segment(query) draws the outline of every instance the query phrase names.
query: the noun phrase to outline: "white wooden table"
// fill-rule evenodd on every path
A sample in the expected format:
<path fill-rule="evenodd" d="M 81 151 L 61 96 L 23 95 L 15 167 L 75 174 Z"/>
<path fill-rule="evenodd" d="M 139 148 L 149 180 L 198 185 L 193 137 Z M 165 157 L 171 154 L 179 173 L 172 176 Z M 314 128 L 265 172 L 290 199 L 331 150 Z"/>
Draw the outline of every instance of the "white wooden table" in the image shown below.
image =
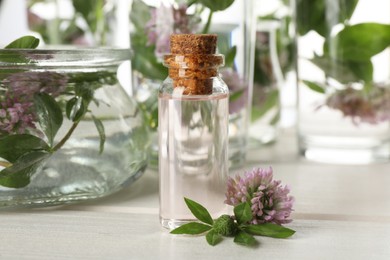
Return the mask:
<path fill-rule="evenodd" d="M 347 166 L 319 164 L 305 161 L 296 155 L 296 145 L 291 133 L 287 132 L 276 145 L 249 151 L 249 166 L 257 165 L 264 167 L 273 166 L 275 178 L 292 187 L 292 195 L 296 198 L 294 220 L 288 227 L 295 229 L 297 233 L 289 239 L 277 239 L 257 237 L 260 245 L 253 249 L 235 245 L 231 239 L 227 238 L 220 244 L 214 247 L 208 245 L 203 236 L 193 237 L 170 235 L 167 230 L 160 227 L 158 216 L 158 173 L 149 170 L 138 181 L 128 188 L 110 197 L 86 203 L 48 209 L 0 212 L 0 259 L 214 259 L 369 259 L 390 259 L 390 163 L 361 166 Z"/>

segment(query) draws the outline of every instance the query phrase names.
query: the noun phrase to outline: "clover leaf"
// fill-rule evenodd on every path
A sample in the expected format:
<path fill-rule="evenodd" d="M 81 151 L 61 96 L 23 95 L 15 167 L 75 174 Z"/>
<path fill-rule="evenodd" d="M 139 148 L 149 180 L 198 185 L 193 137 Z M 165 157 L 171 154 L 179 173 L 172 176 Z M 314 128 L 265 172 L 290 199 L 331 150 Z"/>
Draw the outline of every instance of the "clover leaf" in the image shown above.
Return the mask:
<path fill-rule="evenodd" d="M 34 94 L 34 102 L 39 124 L 48 139 L 50 146 L 53 146 L 54 138 L 62 124 L 63 118 L 62 112 L 60 107 L 53 97 L 48 94 L 44 93 Z"/>

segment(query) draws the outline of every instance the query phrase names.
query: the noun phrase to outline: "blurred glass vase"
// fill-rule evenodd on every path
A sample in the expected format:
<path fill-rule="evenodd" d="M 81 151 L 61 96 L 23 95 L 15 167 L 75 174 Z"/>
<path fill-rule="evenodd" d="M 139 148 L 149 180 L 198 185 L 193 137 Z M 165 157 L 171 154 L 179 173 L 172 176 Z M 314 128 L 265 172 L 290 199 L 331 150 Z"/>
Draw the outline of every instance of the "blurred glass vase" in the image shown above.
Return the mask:
<path fill-rule="evenodd" d="M 280 100 L 280 86 L 283 80 L 283 76 L 279 62 L 276 40 L 276 32 L 279 26 L 279 23 L 275 21 L 260 21 L 257 26 L 256 35 L 256 42 L 254 68 L 254 81 L 252 99 L 251 121 L 250 130 L 250 136 L 264 144 L 266 144 L 276 140 L 281 107 Z"/>
<path fill-rule="evenodd" d="M 136 103 L 125 94 L 117 77 L 118 68 L 130 59 L 130 49 L 94 49 L 50 50 L 0 49 L 0 207 L 41 206 L 67 203 L 102 197 L 117 191 L 136 180 L 146 168 L 148 135 Z"/>
<path fill-rule="evenodd" d="M 359 164 L 380 161 L 389 161 L 390 157 L 390 1 L 382 1 L 356 0 L 351 1 L 341 0 L 334 1 L 316 0 L 297 0 L 296 5 L 296 18 L 298 53 L 299 103 L 298 107 L 299 119 L 298 128 L 300 152 L 308 159 L 325 162 Z"/>

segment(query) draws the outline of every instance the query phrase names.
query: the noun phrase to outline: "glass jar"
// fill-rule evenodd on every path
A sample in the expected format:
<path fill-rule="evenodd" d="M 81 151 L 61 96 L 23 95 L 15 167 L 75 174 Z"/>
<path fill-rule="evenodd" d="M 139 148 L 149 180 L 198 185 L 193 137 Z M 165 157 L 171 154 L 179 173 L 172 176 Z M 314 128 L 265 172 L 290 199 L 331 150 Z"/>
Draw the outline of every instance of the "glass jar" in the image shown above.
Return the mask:
<path fill-rule="evenodd" d="M 125 66 L 130 57 L 130 49 L 102 49 L 42 50 L 5 49 L 0 52 L 0 207 L 25 206 L 29 205 L 42 206 L 73 202 L 97 198 L 109 195 L 134 182 L 143 172 L 146 166 L 148 135 L 140 112 L 135 102 L 126 95 L 120 84 L 126 81 L 117 76 L 121 66 Z"/>
<path fill-rule="evenodd" d="M 363 0 L 350 1 L 338 0 L 333 1 L 319 0 L 298 0 L 296 4 L 296 17 L 298 56 L 298 101 L 298 132 L 300 152 L 308 159 L 325 162 L 358 164 L 382 161 L 389 161 L 390 157 L 390 2 Z"/>

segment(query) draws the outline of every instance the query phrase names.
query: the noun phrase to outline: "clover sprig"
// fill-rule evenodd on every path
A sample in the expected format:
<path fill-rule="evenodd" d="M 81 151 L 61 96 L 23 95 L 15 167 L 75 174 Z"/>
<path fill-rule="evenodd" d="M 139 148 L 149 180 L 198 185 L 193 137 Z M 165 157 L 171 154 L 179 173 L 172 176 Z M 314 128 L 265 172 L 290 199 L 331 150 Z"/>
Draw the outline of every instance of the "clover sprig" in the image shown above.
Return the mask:
<path fill-rule="evenodd" d="M 171 234 L 184 234 L 193 235 L 206 234 L 206 239 L 209 244 L 213 246 L 222 241 L 223 237 L 234 237 L 234 242 L 241 245 L 252 247 L 258 245 L 258 242 L 254 236 L 263 236 L 275 238 L 287 238 L 293 235 L 296 231 L 279 225 L 270 223 L 258 224 L 250 224 L 250 220 L 252 219 L 252 213 L 250 205 L 248 202 L 241 203 L 234 207 L 234 216 L 223 215 L 218 218 L 213 220 L 210 214 L 206 208 L 200 204 L 188 198 L 184 198 L 186 204 L 192 213 L 200 222 L 191 222 L 183 225 L 171 231 Z"/>

